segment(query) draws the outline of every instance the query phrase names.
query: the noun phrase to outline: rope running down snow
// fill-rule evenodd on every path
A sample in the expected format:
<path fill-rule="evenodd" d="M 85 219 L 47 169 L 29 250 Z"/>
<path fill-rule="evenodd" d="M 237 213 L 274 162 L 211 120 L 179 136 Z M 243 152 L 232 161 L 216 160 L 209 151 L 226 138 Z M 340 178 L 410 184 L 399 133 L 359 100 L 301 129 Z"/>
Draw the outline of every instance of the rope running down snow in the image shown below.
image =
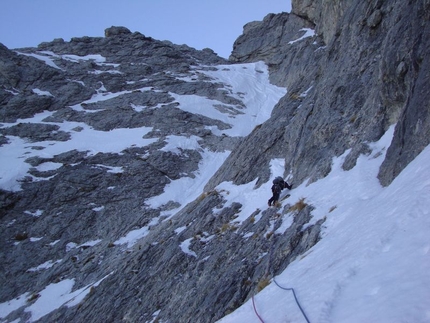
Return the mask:
<path fill-rule="evenodd" d="M 273 269 L 272 267 L 272 272 L 271 274 L 273 278 L 274 283 L 280 288 L 284 290 L 291 291 L 292 291 L 293 295 L 295 299 L 296 303 L 304 317 L 307 323 L 311 323 L 310 322 L 300 304 L 296 296 L 295 290 L 292 288 L 288 288 L 280 286 L 276 280 L 275 281 Z M 272 258 L 272 254 L 274 247 L 276 237 L 274 232 L 272 235 L 272 243 L 269 254 L 268 266 L 265 274 L 269 274 L 269 269 L 271 266 Z M 264 322 L 259 315 L 256 310 L 256 308 L 254 302 L 254 297 L 252 297 L 253 304 L 254 308 L 254 310 L 256 314 L 262 323 L 264 323 Z"/>
<path fill-rule="evenodd" d="M 252 302 L 254 311 L 256 315 L 259 319 L 261 323 L 265 323 L 263 319 L 261 317 L 257 311 L 255 304 L 254 298 L 254 294 L 252 297 Z"/>
<path fill-rule="evenodd" d="M 295 292 L 293 288 L 288 288 L 280 286 L 277 281 L 273 278 L 274 283 L 280 288 L 284 290 L 291 291 L 292 291 L 293 294 L 296 302 L 305 319 L 308 322 L 306 323 L 310 323 L 310 322 L 303 310 L 296 296 Z"/>

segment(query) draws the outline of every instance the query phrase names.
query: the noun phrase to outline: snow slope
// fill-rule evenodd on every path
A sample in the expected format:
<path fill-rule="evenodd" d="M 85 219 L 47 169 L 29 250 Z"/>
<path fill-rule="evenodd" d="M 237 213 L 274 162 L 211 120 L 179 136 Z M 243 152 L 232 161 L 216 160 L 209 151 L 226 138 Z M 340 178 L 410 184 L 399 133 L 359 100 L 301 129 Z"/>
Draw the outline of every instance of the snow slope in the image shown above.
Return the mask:
<path fill-rule="evenodd" d="M 394 127 L 391 127 L 380 141 L 371 145 L 372 153 L 359 158 L 355 167 L 349 171 L 342 171 L 341 165 L 348 152 L 334 159 L 331 173 L 325 178 L 309 185 L 305 183 L 291 191 L 291 197 L 284 202 L 294 204 L 300 197 L 317 208 L 313 211 L 314 221 L 327 216 L 322 239 L 303 256 L 291 263 L 286 270 L 274 279 L 282 287 L 294 288 L 301 306 L 310 322 L 430 322 L 430 162 L 430 147 L 426 148 L 395 180 L 388 188 L 381 187 L 376 178 L 378 169 L 384 158 L 385 152 L 391 141 Z M 254 297 L 255 310 L 251 299 L 233 313 L 219 321 L 223 323 L 234 322 L 307 322 L 295 301 L 292 292 L 280 288 L 272 281 L 270 285 Z M 265 201 L 249 199 L 247 207 L 262 207 Z"/>

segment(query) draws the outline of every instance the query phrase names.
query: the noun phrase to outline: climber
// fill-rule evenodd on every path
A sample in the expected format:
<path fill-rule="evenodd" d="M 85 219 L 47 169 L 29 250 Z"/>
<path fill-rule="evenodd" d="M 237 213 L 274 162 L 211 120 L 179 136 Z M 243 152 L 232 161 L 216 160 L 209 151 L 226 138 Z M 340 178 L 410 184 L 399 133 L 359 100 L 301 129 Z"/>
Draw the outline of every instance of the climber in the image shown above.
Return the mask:
<path fill-rule="evenodd" d="M 290 190 L 292 189 L 292 185 L 289 184 L 285 181 L 284 181 L 282 177 L 278 176 L 273 180 L 273 184 L 271 188 L 273 196 L 268 200 L 268 204 L 269 206 L 276 205 L 279 199 L 281 191 L 285 188 L 287 188 Z"/>

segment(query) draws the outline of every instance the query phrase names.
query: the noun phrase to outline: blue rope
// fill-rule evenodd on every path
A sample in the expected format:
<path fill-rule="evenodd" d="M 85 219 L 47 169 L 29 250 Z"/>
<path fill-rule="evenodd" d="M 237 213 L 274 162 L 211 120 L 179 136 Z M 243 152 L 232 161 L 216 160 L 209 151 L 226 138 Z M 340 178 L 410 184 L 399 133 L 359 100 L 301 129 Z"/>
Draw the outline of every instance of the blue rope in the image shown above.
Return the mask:
<path fill-rule="evenodd" d="M 293 293 L 296 303 L 297 304 L 307 323 L 311 323 L 310 322 L 300 304 L 296 296 L 295 292 L 293 288 L 288 288 L 280 286 L 275 279 L 274 276 L 273 267 L 271 275 L 272 273 L 273 280 L 278 287 L 284 290 L 291 291 Z M 273 233 L 272 238 L 272 244 L 269 253 L 268 267 L 266 273 L 267 274 L 269 273 L 269 269 L 271 266 L 272 259 L 272 255 L 274 248 L 276 236 L 275 233 Z"/>
<path fill-rule="evenodd" d="M 266 272 L 266 276 L 269 276 L 269 274 L 273 277 L 273 280 L 278 287 L 284 290 L 291 291 L 292 291 L 296 302 L 307 323 L 311 323 L 310 322 L 300 304 L 296 296 L 295 292 L 293 288 L 287 288 L 280 286 L 277 282 L 274 277 L 274 270 L 271 265 L 272 261 L 272 257 L 274 249 L 276 237 L 276 233 L 275 235 L 274 231 L 271 237 L 272 242 L 269 251 L 269 255 L 267 267 Z M 261 317 L 259 316 L 257 312 L 256 312 L 258 317 L 262 321 Z M 270 273 L 269 272 L 270 268 L 272 270 L 271 273 Z M 254 302 L 254 309 L 256 311 Z M 253 298 L 253 303 L 254 301 L 254 299 Z M 277 220 L 280 221 L 280 219 Z"/>
<path fill-rule="evenodd" d="M 310 323 L 310 322 L 303 310 L 296 296 L 295 292 L 293 288 L 288 288 L 280 286 L 275 279 L 274 277 L 273 280 L 278 287 L 284 290 L 291 291 L 292 291 L 293 294 L 296 302 L 299 308 L 307 322 Z"/>

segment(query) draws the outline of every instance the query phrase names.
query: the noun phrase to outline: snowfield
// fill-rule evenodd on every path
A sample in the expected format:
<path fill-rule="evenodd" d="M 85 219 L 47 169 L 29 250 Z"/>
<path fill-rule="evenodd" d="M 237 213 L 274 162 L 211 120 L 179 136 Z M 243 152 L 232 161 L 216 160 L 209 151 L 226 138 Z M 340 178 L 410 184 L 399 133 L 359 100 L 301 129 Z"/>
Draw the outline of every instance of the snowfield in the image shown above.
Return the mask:
<path fill-rule="evenodd" d="M 292 262 L 282 274 L 274 278 L 281 287 L 293 288 L 309 322 L 346 322 L 350 323 L 375 322 L 430 322 L 430 162 L 430 147 L 428 147 L 386 188 L 381 187 L 376 177 L 392 137 L 394 127 L 391 127 L 379 142 L 371 145 L 372 153 L 359 158 L 355 167 L 349 171 L 342 171 L 341 165 L 348 152 L 333 160 L 332 172 L 325 178 L 309 185 L 305 183 L 292 190 L 288 203 L 293 203 L 301 198 L 316 207 L 312 223 L 323 217 L 327 217 L 321 240 L 303 256 Z M 292 292 L 281 289 L 273 282 L 254 297 L 254 306 L 251 300 L 218 322 L 261 322 L 259 315 L 264 322 L 307 322 L 294 299 Z M 262 207 L 265 201 L 248 199 L 247 207 L 254 202 L 256 207 Z"/>

